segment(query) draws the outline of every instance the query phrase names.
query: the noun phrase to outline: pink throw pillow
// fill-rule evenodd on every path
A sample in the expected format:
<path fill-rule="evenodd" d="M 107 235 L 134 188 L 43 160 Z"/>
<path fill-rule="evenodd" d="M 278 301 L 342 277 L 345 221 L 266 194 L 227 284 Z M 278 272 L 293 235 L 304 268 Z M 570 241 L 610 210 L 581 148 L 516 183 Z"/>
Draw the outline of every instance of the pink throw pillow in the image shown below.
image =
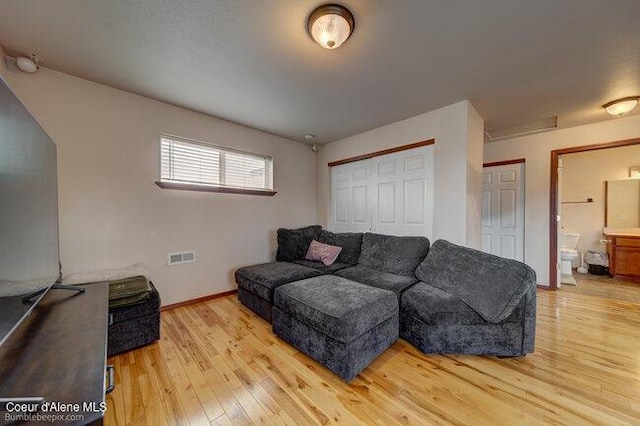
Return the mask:
<path fill-rule="evenodd" d="M 320 261 L 326 266 L 333 264 L 342 250 L 342 247 L 333 246 L 321 243 L 313 239 L 306 254 L 305 259 L 308 260 Z"/>

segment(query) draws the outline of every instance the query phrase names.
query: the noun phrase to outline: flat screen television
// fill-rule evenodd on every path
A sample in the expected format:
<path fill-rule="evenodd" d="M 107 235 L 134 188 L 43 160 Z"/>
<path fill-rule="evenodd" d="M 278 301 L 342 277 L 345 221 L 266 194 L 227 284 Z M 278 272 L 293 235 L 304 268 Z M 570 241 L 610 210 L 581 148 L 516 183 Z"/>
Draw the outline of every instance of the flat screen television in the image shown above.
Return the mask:
<path fill-rule="evenodd" d="M 42 296 L 60 277 L 57 187 L 57 156 L 55 144 L 5 82 L 0 77 L 0 346 L 40 299 L 35 297 L 28 304 L 22 300 L 24 295 L 43 289 Z"/>

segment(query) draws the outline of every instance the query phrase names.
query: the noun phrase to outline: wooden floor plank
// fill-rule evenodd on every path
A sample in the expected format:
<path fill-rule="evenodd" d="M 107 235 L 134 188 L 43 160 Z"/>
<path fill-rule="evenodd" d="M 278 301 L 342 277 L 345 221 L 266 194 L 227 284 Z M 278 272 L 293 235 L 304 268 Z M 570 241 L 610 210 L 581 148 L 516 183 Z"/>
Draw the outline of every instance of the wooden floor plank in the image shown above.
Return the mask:
<path fill-rule="evenodd" d="M 166 362 L 168 369 L 168 373 L 177 395 L 177 399 L 185 414 L 185 418 L 189 424 L 206 424 L 210 423 L 206 413 L 194 390 L 194 387 L 185 370 L 185 365 L 181 363 L 177 352 L 174 348 L 170 341 L 161 348 L 162 355 Z"/>
<path fill-rule="evenodd" d="M 116 389 L 107 398 L 106 425 L 176 424 L 250 425 L 255 424 L 309 425 L 316 424 L 442 425 L 585 424 L 640 424 L 640 285 L 600 277 L 577 276 L 578 287 L 563 287 L 557 292 L 538 290 L 536 353 L 520 358 L 424 354 L 403 340 L 398 341 L 348 384 L 320 365 L 273 335 L 269 324 L 241 305 L 234 296 L 210 300 L 161 312 L 162 340 L 156 344 L 111 358 L 109 362 L 116 367 Z"/>

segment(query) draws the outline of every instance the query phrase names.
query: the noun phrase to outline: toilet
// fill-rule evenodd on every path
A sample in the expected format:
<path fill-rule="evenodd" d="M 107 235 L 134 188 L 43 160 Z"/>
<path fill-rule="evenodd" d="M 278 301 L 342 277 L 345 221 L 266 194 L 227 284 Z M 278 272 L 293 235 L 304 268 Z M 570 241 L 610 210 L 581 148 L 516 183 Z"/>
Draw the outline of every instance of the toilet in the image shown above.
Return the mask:
<path fill-rule="evenodd" d="M 576 249 L 577 244 L 581 234 L 573 233 L 564 233 L 564 231 L 561 235 L 562 239 L 561 252 L 561 274 L 564 275 L 572 276 L 572 261 L 578 258 L 578 252 Z"/>

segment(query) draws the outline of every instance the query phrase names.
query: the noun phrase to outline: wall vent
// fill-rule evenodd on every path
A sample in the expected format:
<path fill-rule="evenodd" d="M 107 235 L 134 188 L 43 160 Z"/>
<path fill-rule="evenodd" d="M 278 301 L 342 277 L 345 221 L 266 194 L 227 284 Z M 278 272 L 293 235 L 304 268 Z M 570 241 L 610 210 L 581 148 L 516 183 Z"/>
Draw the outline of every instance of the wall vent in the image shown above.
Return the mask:
<path fill-rule="evenodd" d="M 195 255 L 195 251 L 187 251 L 183 252 L 176 252 L 168 254 L 168 265 L 174 265 L 178 264 L 195 262 L 196 258 Z"/>

